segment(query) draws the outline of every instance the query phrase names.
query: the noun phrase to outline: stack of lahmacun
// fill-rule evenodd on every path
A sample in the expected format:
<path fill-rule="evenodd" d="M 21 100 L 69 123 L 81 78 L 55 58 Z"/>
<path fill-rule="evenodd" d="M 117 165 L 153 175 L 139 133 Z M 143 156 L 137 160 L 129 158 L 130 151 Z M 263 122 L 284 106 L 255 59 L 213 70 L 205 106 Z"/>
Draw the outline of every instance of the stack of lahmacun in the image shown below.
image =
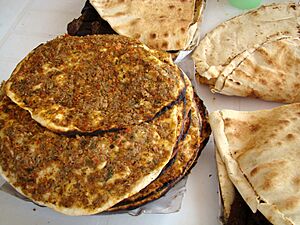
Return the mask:
<path fill-rule="evenodd" d="M 135 208 L 162 196 L 188 173 L 196 161 L 210 134 L 205 107 L 200 99 L 195 95 L 190 81 L 172 61 L 169 54 L 158 50 L 152 50 L 137 40 L 118 35 L 93 35 L 82 37 L 64 35 L 39 46 L 22 60 L 2 87 L 1 96 L 1 145 L 0 162 L 1 174 L 16 190 L 33 201 L 69 215 L 87 215 L 107 211 L 113 211 Z"/>

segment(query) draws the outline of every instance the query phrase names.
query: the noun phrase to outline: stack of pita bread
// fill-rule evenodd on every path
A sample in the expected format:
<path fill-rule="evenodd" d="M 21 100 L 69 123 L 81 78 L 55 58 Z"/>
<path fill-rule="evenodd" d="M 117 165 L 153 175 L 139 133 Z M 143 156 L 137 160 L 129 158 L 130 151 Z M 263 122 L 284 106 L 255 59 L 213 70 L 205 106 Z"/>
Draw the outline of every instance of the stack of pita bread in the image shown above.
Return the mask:
<path fill-rule="evenodd" d="M 300 102 L 300 96 L 299 91 L 300 83 L 299 79 L 300 63 L 300 41 L 299 37 L 300 17 L 300 5 L 295 3 L 282 3 L 263 6 L 256 10 L 250 11 L 227 21 L 221 24 L 203 38 L 195 50 L 192 56 L 196 64 L 197 76 L 198 80 L 202 83 L 210 85 L 211 91 L 227 95 L 256 97 L 264 100 L 288 103 Z"/>
<path fill-rule="evenodd" d="M 71 35 L 101 34 L 114 33 L 138 39 L 149 47 L 166 51 L 188 50 L 194 48 L 198 42 L 199 38 L 199 34 L 198 29 L 202 12 L 205 4 L 205 0 L 187 0 L 183 1 L 175 0 L 168 0 L 164 1 L 154 0 L 149 1 L 131 0 L 118 1 L 118 0 L 107 1 L 101 0 L 91 0 L 86 2 L 85 6 L 82 11 L 82 16 L 72 21 L 68 26 L 68 33 Z"/>
<path fill-rule="evenodd" d="M 68 215 L 88 215 L 106 211 L 132 209 L 162 196 L 188 173 L 196 161 L 210 134 L 205 107 L 200 99 L 195 96 L 190 81 L 174 64 L 167 53 L 150 49 L 139 41 L 118 35 L 94 35 L 82 37 L 64 35 L 41 45 L 35 49 L 22 60 L 2 87 L 0 98 L 0 171 L 2 176 L 19 192 L 33 201 Z"/>
<path fill-rule="evenodd" d="M 260 212 L 265 216 L 266 220 L 254 223 L 252 224 L 269 224 L 269 222 L 276 225 L 295 225 L 300 223 L 300 191 L 299 193 L 300 183 L 299 159 L 300 153 L 300 138 L 299 134 L 300 128 L 300 103 L 294 103 L 267 110 L 248 112 L 242 112 L 230 110 L 224 110 L 213 112 L 210 116 L 209 120 L 212 127 L 216 145 L 217 161 L 222 198 L 224 206 L 224 216 L 225 224 L 246 224 L 247 216 L 243 214 L 242 208 L 235 203 L 240 194 L 253 213 Z M 257 214 L 251 216 L 256 218 Z"/>
<path fill-rule="evenodd" d="M 252 111 L 219 110 L 210 114 L 209 120 L 213 133 L 215 142 L 217 167 L 223 208 L 222 222 L 227 225 L 249 224 L 258 225 L 293 225 L 300 224 L 299 184 L 300 176 L 299 170 L 300 140 L 299 134 L 300 128 L 300 95 L 299 91 L 300 49 L 299 29 L 300 25 L 300 5 L 295 3 L 283 3 L 263 6 L 256 10 L 250 11 L 225 22 L 206 35 L 195 50 L 192 55 L 196 65 L 197 79 L 202 83 L 209 85 L 212 91 L 227 95 L 256 97 L 265 100 L 286 103 L 293 103 L 268 110 Z"/>

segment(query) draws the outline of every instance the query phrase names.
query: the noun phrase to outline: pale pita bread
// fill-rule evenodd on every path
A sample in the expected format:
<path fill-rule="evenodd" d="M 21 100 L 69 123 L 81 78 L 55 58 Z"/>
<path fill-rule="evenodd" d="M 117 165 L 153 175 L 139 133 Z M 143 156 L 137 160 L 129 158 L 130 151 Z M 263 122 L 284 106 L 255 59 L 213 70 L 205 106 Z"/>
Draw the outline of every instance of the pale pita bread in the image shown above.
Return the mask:
<path fill-rule="evenodd" d="M 239 55 L 226 66 L 223 71 L 218 77 L 212 90 L 214 92 L 229 95 L 241 96 L 245 97 L 249 96 L 271 101 L 290 103 L 300 102 L 300 95 L 299 91 L 300 85 L 300 38 L 282 37 L 281 38 L 267 42 L 258 47 L 246 51 Z"/>
<path fill-rule="evenodd" d="M 235 191 L 234 186 L 230 180 L 228 176 L 224 162 L 222 161 L 218 151 L 216 149 L 216 157 L 217 169 L 218 177 L 219 181 L 220 193 L 222 199 L 223 207 L 223 213 L 224 221 L 226 222 L 228 219 L 230 215 L 231 210 L 231 206 L 234 200 L 235 195 Z"/>
<path fill-rule="evenodd" d="M 282 3 L 280 4 L 273 4 L 263 6 L 256 10 L 250 11 L 225 22 L 221 24 L 216 28 L 205 36 L 200 42 L 199 46 L 195 50 L 192 56 L 195 62 L 199 80 L 204 83 L 213 84 L 223 70 L 231 61 L 235 57 L 246 50 L 254 48 L 261 45 L 267 41 L 283 36 L 299 37 L 300 15 L 300 8 L 299 4 L 293 3 Z"/>
<path fill-rule="evenodd" d="M 241 112 L 230 110 L 225 110 L 213 112 L 210 116 L 209 120 L 212 127 L 217 148 L 226 167 L 230 179 L 253 212 L 260 211 L 271 223 L 280 225 L 285 224 L 300 224 L 300 191 L 299 193 L 300 181 L 299 161 L 300 155 L 300 104 L 296 103 L 279 107 L 269 110 L 265 110 L 250 112 Z"/>
<path fill-rule="evenodd" d="M 197 44 L 197 37 L 199 37 L 198 29 L 198 25 L 205 2 L 204 0 L 191 0 L 177 1 L 170 0 L 164 1 L 154 0 L 150 1 L 130 0 L 117 1 L 117 0 L 110 1 L 98 0 L 90 0 L 90 2 L 104 20 L 106 20 L 115 31 L 119 34 L 139 39 L 141 41 L 150 47 L 163 50 L 181 50 L 190 48 Z"/>

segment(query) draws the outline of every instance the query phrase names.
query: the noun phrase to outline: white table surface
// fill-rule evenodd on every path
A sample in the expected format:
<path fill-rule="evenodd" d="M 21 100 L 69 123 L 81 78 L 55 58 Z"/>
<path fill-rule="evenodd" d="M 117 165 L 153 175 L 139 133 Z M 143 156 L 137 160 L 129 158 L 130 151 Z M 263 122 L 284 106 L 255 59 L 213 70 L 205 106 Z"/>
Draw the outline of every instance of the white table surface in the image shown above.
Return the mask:
<path fill-rule="evenodd" d="M 165 215 L 143 215 L 135 217 L 126 214 L 120 215 L 91 216 L 77 217 L 66 216 L 55 212 L 47 208 L 40 208 L 31 203 L 20 200 L 0 191 L 0 225 L 41 225 L 56 224 L 63 225 L 68 224 L 77 225 L 106 225 L 115 224 L 130 225 L 134 224 L 153 225 L 155 224 L 168 225 L 215 225 L 219 224 L 218 218 L 219 210 L 218 188 L 214 156 L 213 140 L 211 139 L 200 157 L 197 164 L 192 171 L 189 177 L 187 185 L 187 191 L 183 200 L 182 207 L 180 211 L 176 213 Z M 18 62 L 32 49 L 41 43 L 51 39 L 58 35 L 66 32 L 66 25 L 74 18 L 78 17 L 85 1 L 84 0 L 0 0 L 0 80 L 6 80 Z M 252 110 L 270 108 L 279 104 L 266 102 L 258 100 L 224 96 L 211 94 L 207 87 L 201 86 L 201 97 L 204 101 L 210 112 L 219 109 L 229 108 L 239 110 Z M 203 18 L 201 29 L 202 36 L 221 22 L 243 12 L 230 6 L 226 0 L 207 0 L 207 6 Z M 282 2 L 282 1 L 263 0 L 263 3 Z M 3 182 L 0 176 L 0 184 Z"/>

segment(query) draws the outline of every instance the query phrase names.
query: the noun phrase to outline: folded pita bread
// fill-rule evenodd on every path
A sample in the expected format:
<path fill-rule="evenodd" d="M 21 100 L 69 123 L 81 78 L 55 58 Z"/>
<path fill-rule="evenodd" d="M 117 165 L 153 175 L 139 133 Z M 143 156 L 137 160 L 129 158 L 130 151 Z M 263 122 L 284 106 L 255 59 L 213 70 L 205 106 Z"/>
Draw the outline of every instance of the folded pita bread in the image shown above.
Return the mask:
<path fill-rule="evenodd" d="M 209 119 L 214 135 L 216 146 L 220 154 L 220 158 L 225 164 L 228 176 L 245 201 L 254 213 L 258 210 L 272 223 L 276 225 L 295 224 L 300 224 L 300 173 L 299 169 L 300 161 L 300 137 L 299 133 L 300 129 L 300 104 L 296 103 L 279 107 L 269 110 L 265 110 L 250 112 L 241 112 L 230 110 L 215 111 L 211 114 Z M 232 200 L 232 196 L 227 195 L 227 206 Z"/>
<path fill-rule="evenodd" d="M 228 176 L 224 162 L 222 160 L 218 151 L 216 151 L 216 157 L 217 169 L 219 181 L 220 188 L 223 206 L 223 216 L 226 223 L 230 215 L 231 210 L 231 206 L 233 203 L 235 196 L 235 191 L 234 186 L 230 180 Z"/>
<path fill-rule="evenodd" d="M 246 96 L 252 96 L 266 100 L 292 103 L 300 101 L 295 90 L 299 88 L 298 80 L 299 62 L 300 58 L 299 41 L 300 13 L 300 8 L 299 4 L 293 3 L 283 3 L 281 4 L 271 4 L 239 16 L 223 23 L 211 32 L 206 35 L 194 52 L 192 56 L 195 62 L 199 81 L 210 85 L 214 92 L 216 92 L 227 95 Z"/>
<path fill-rule="evenodd" d="M 222 209 L 220 217 L 221 221 L 224 225 L 272 225 L 259 211 L 253 213 L 247 204 L 243 199 L 237 190 L 234 186 L 229 177 L 224 162 L 222 161 L 218 150 L 216 148 L 216 155 L 217 169 L 219 181 L 219 193 L 220 193 Z"/>
<path fill-rule="evenodd" d="M 229 63 L 218 77 L 212 90 L 212 91 L 227 95 L 244 96 L 244 97 L 249 96 L 271 101 L 290 103 L 296 102 L 300 102 L 300 95 L 299 91 L 300 83 L 300 38 L 281 37 L 275 40 L 268 41 L 260 46 L 246 51 L 239 55 Z"/>
<path fill-rule="evenodd" d="M 139 39 L 141 41 L 150 47 L 163 50 L 180 50 L 192 48 L 197 44 L 199 36 L 198 30 L 198 26 L 205 2 L 204 0 L 184 0 L 186 1 L 172 0 L 163 1 L 155 0 L 150 1 L 130 0 L 117 1 L 90 0 L 90 2 L 104 20 L 108 22 L 114 31 L 115 31 L 119 34 Z"/>

